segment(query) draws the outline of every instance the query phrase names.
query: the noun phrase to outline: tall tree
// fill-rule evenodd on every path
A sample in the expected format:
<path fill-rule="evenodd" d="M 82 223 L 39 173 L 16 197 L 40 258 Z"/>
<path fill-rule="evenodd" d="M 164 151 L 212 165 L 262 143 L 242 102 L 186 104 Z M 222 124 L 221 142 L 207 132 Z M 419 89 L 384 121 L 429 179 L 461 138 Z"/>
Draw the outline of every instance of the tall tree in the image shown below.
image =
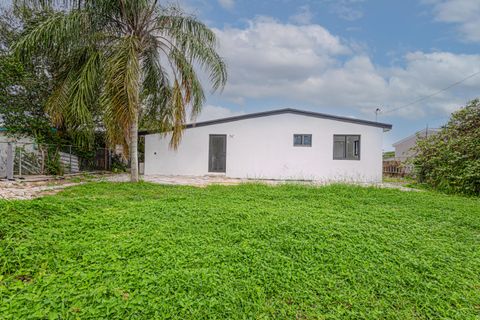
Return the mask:
<path fill-rule="evenodd" d="M 33 12 L 15 12 L 8 8 L 0 8 L 0 126 L 6 127 L 9 133 L 15 135 L 26 135 L 34 137 L 38 142 L 44 142 L 53 136 L 49 119 L 43 109 L 51 87 L 51 80 L 46 71 L 46 65 L 44 61 L 32 61 L 22 64 L 12 53 L 12 45 L 20 38 L 22 31 L 30 25 L 42 18 Z"/>
<path fill-rule="evenodd" d="M 57 125 L 57 130 L 52 130 L 53 124 L 50 117 L 45 111 L 45 105 L 55 86 L 53 77 L 56 65 L 54 61 L 43 56 L 30 56 L 28 61 L 20 61 L 14 54 L 13 48 L 22 35 L 56 12 L 54 10 L 23 7 L 14 9 L 10 7 L 0 8 L 0 126 L 6 127 L 8 134 L 15 136 L 23 135 L 34 138 L 36 142 L 55 145 L 74 145 L 77 152 L 84 154 L 92 152 L 95 147 L 104 145 L 104 139 L 102 134 L 96 134 L 95 138 L 85 142 L 85 136 L 78 135 L 76 131 Z M 98 129 L 103 127 L 101 115 L 97 110 L 92 110 L 95 121 L 95 125 Z"/>
<path fill-rule="evenodd" d="M 197 71 L 201 69 L 208 74 L 213 90 L 222 89 L 226 82 L 227 74 L 224 62 L 216 51 L 217 44 L 215 34 L 204 24 L 194 17 L 186 15 L 178 8 L 160 6 L 156 0 L 64 0 L 61 4 L 66 9 L 53 14 L 26 32 L 15 47 L 18 56 L 26 60 L 33 56 L 44 55 L 55 62 L 55 81 L 57 85 L 47 103 L 47 111 L 55 121 L 86 137 L 91 136 L 95 128 L 92 109 L 101 110 L 108 140 L 111 145 L 121 144 L 130 152 L 131 168 L 131 182 L 139 181 L 137 140 L 140 121 L 150 127 L 154 126 L 164 132 L 171 132 L 171 147 L 178 147 L 188 112 L 194 117 L 201 109 L 205 96 Z M 44 7 L 59 4 L 52 0 L 16 0 L 16 6 Z"/>

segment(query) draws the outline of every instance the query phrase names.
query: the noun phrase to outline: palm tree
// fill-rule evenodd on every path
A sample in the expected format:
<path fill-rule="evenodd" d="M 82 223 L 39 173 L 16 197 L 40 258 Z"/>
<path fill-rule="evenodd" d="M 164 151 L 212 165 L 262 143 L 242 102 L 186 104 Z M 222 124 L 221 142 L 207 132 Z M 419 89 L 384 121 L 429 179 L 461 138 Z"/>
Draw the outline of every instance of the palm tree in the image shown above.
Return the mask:
<path fill-rule="evenodd" d="M 171 132 L 171 147 L 176 148 L 179 144 L 188 112 L 195 117 L 201 109 L 205 96 L 197 71 L 200 69 L 208 75 L 213 91 L 223 88 L 227 77 L 225 63 L 216 51 L 217 44 L 215 35 L 205 24 L 173 7 L 163 7 L 153 0 L 65 0 L 60 4 L 53 0 L 16 0 L 17 7 L 26 6 L 43 10 L 50 8 L 50 14 L 42 21 L 26 32 L 16 45 L 15 50 L 20 58 L 45 57 L 54 62 L 53 70 L 56 86 L 45 107 L 55 124 L 64 126 L 80 137 L 90 140 L 96 128 L 94 114 L 101 114 L 109 145 L 121 144 L 130 155 L 131 165 L 131 182 L 139 181 L 137 144 L 139 123 L 146 127 L 155 127 L 163 132 Z M 61 5 L 62 11 L 52 11 L 53 7 Z"/>

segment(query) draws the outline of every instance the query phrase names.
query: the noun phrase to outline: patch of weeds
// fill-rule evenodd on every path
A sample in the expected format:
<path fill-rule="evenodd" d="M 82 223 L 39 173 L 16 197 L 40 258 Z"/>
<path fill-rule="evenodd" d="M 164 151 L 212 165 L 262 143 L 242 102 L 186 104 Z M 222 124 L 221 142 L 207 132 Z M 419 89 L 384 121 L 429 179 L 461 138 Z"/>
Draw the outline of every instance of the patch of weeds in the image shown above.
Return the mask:
<path fill-rule="evenodd" d="M 339 185 L 316 187 L 289 184 L 275 187 L 258 184 L 244 184 L 237 186 L 212 186 L 205 188 L 100 182 L 68 188 L 59 194 L 29 201 L 0 201 L 0 318 L 13 319 L 35 318 L 128 319 L 381 319 L 475 319 L 479 316 L 480 284 L 480 200 L 431 192 L 402 192 L 397 190 Z"/>
<path fill-rule="evenodd" d="M 70 182 L 75 183 L 80 183 L 85 180 L 79 177 L 73 177 L 69 179 Z"/>
<path fill-rule="evenodd" d="M 416 182 L 415 181 L 413 178 L 409 177 L 392 177 L 384 176 L 382 180 L 385 183 L 391 183 L 395 184 L 406 185 L 412 183 Z"/>

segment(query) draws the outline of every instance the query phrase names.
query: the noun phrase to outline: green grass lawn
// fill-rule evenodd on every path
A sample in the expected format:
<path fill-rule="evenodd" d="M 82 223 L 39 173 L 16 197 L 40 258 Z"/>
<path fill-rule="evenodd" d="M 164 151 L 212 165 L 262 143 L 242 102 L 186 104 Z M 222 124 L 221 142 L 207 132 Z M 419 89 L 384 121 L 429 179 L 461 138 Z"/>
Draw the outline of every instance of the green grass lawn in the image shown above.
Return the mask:
<path fill-rule="evenodd" d="M 48 318 L 53 319 L 77 318 L 82 319 L 273 319 L 478 319 L 480 314 L 480 199 L 451 196 L 430 192 L 414 192 L 336 185 L 318 188 L 291 185 L 271 187 L 261 185 L 215 186 L 204 188 L 165 186 L 143 183 L 137 184 L 92 183 L 68 189 L 60 194 L 30 201 L 0 202 L 0 319 Z"/>

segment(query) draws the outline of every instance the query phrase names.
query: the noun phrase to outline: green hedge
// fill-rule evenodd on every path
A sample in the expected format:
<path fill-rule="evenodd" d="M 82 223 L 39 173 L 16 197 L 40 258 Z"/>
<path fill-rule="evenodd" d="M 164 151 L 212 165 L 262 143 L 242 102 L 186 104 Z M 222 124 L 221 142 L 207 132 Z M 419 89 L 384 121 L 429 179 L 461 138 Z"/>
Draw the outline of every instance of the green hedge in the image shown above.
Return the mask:
<path fill-rule="evenodd" d="M 425 183 L 436 189 L 450 193 L 459 193 L 469 195 L 480 195 L 480 100 L 477 99 L 470 102 L 467 106 L 452 114 L 448 124 L 442 128 L 439 133 L 418 141 L 416 148 L 417 155 L 413 161 L 417 178 L 420 182 Z"/>

